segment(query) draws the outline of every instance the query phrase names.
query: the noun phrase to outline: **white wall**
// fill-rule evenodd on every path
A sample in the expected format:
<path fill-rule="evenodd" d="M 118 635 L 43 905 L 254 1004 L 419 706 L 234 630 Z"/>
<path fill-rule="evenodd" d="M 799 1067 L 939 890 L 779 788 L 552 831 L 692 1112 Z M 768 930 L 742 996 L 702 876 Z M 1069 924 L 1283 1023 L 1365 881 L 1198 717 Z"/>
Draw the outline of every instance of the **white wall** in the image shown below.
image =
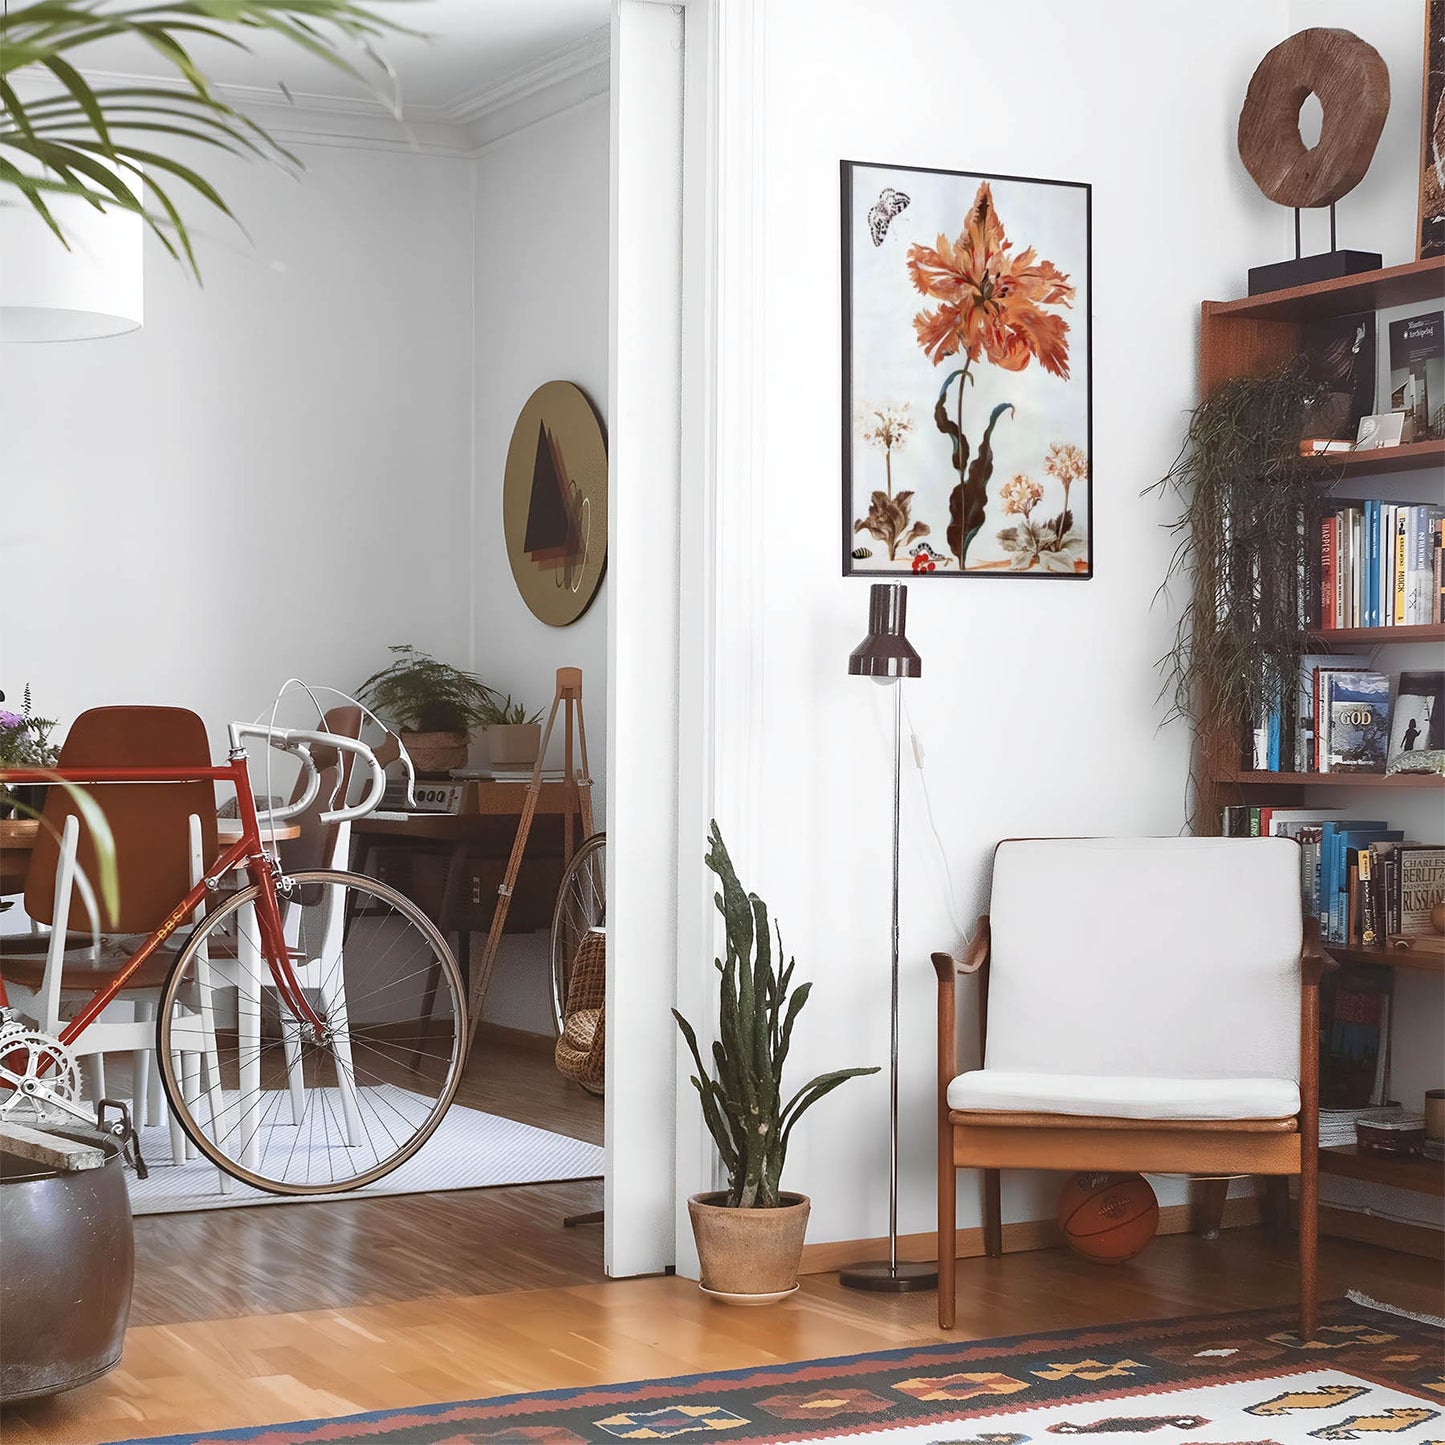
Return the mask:
<path fill-rule="evenodd" d="M 473 664 L 487 682 L 521 699 L 533 710 L 551 706 L 558 666 L 581 666 L 584 677 L 584 708 L 597 828 L 604 828 L 607 703 L 606 642 L 606 576 L 589 610 L 568 628 L 551 628 L 532 615 L 514 585 L 502 529 L 502 483 L 507 451 L 516 417 L 533 391 L 548 380 L 570 380 L 582 388 L 605 421 L 608 395 L 609 101 L 604 94 L 488 146 L 476 162 L 475 269 L 475 468 L 471 539 L 475 570 L 472 608 Z M 546 935 L 512 936 L 505 940 L 484 1016 L 496 1022 L 541 1033 L 551 1030 Z M 551 761 L 561 763 L 560 719 Z"/>
<path fill-rule="evenodd" d="M 1161 729 L 1156 662 L 1169 646 L 1175 613 L 1154 596 L 1169 561 L 1174 500 L 1139 496 L 1173 460 L 1194 393 L 1198 301 L 1242 294 L 1248 265 L 1281 255 L 1278 213 L 1249 182 L 1233 150 L 1236 115 L 1250 71 L 1286 28 L 1284 4 L 1237 0 L 1196 11 L 1139 0 L 1049 1 L 1029 10 L 1028 37 L 998 33 L 996 11 L 976 0 L 897 0 L 884 18 L 869 0 L 770 0 L 764 15 L 765 305 L 754 363 L 763 369 L 763 524 L 749 544 L 760 550 L 763 710 L 755 851 L 739 867 L 780 918 L 785 943 L 817 985 L 794 1042 L 796 1078 L 839 1065 L 887 1062 L 888 798 L 887 693 L 845 676 L 845 656 L 865 632 L 867 584 L 838 577 L 836 533 L 839 504 L 838 161 L 842 157 L 1093 182 L 1095 580 L 1087 582 L 923 581 L 910 588 L 910 632 L 924 660 L 924 677 L 907 694 L 924 745 L 934 809 L 963 913 L 970 920 L 985 901 L 992 843 L 1014 833 L 1175 833 L 1185 825 L 1189 738 L 1182 726 Z M 915 777 L 909 777 L 904 813 L 902 1231 L 933 1227 L 933 980 L 929 951 L 959 946 Z M 887 1075 L 852 1083 L 824 1102 L 793 1138 L 789 1183 L 814 1197 L 813 1240 L 875 1236 L 886 1229 Z M 1005 1190 L 1008 1218 L 1049 1215 L 1055 1189 L 1017 1176 Z M 961 1221 L 977 1222 L 976 1203 L 965 1185 Z M 1069 918 L 1058 918 L 1060 949 L 1068 949 Z"/>
<path fill-rule="evenodd" d="M 38 711 L 67 720 L 95 703 L 151 701 L 191 706 L 205 717 L 218 750 L 227 720 L 256 715 L 290 674 L 351 689 L 398 640 L 463 658 L 468 634 L 469 543 L 464 528 L 470 486 L 472 171 L 463 160 L 302 145 L 306 171 L 298 183 L 277 169 L 206 160 L 254 243 L 219 218 L 205 217 L 199 248 L 205 283 L 200 290 L 148 239 L 145 327 L 125 337 L 62 345 L 0 346 L 0 471 L 4 489 L 0 560 L 8 595 L 29 602 L 6 606 L 0 684 L 14 700 L 29 679 Z M 262 603 L 241 609 L 240 587 L 253 578 Z"/>

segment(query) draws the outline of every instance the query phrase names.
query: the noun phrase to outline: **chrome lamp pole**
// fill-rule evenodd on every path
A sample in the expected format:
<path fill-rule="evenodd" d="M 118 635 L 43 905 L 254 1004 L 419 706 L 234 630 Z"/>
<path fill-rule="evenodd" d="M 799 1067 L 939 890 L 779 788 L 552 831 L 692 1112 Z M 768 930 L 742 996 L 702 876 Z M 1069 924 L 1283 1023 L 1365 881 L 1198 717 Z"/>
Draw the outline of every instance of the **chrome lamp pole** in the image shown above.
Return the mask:
<path fill-rule="evenodd" d="M 880 684 L 893 686 L 892 922 L 891 939 L 889 1226 L 889 1259 L 860 1263 L 840 1270 L 840 1282 L 848 1287 L 877 1292 L 908 1292 L 936 1288 L 938 1275 L 936 1264 L 898 1260 L 898 1143 L 900 951 L 899 947 L 902 699 L 900 679 L 921 677 L 922 660 L 905 636 L 907 588 L 903 583 L 874 583 L 871 588 L 868 637 L 849 655 L 849 675 L 870 677 Z"/>

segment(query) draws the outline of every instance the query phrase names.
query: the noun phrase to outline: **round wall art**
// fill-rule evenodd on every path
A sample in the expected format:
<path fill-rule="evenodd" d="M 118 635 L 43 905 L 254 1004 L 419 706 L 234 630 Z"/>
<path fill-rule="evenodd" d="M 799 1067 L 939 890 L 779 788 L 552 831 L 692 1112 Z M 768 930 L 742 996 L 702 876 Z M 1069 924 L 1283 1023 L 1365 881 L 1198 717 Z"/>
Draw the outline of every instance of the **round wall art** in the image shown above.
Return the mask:
<path fill-rule="evenodd" d="M 601 421 L 586 394 L 573 383 L 552 380 L 536 390 L 521 410 L 509 444 L 503 486 L 503 522 L 507 551 L 516 586 L 533 614 L 550 626 L 567 626 L 583 614 L 594 598 L 605 568 L 607 532 L 607 455 Z"/>

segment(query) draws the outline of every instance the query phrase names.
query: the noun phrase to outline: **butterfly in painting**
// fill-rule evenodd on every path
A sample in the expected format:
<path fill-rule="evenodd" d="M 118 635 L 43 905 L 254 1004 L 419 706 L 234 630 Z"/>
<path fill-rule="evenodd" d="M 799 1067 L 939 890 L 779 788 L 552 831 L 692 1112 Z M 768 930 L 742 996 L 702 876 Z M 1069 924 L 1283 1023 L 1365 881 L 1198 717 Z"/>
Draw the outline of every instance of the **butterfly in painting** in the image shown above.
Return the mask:
<path fill-rule="evenodd" d="M 882 245 L 892 220 L 910 204 L 911 198 L 906 194 L 891 187 L 885 187 L 881 192 L 877 201 L 869 210 L 867 217 L 870 234 L 875 247 Z"/>

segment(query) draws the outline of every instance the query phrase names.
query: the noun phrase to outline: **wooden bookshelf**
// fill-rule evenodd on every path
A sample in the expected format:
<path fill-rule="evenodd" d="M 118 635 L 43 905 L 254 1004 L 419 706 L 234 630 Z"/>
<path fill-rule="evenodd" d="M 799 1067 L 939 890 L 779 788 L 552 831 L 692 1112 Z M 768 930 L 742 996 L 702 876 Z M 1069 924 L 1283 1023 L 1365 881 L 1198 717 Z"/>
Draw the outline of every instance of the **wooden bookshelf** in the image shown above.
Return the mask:
<path fill-rule="evenodd" d="M 1311 462 L 1320 482 L 1329 483 L 1351 477 L 1381 475 L 1415 471 L 1438 472 L 1445 467 L 1445 438 L 1420 441 L 1356 452 L 1329 453 L 1306 459 Z"/>
<path fill-rule="evenodd" d="M 1396 266 L 1224 302 L 1205 302 L 1205 307 L 1218 317 L 1291 322 L 1417 303 L 1438 302 L 1445 287 L 1445 255 Z"/>
<path fill-rule="evenodd" d="M 1403 948 L 1349 946 L 1325 942 L 1321 945 L 1325 953 L 1337 962 L 1344 964 L 1363 964 L 1422 972 L 1445 978 L 1445 956 L 1437 952 Z"/>
<path fill-rule="evenodd" d="M 1212 778 L 1216 784 L 1252 787 L 1290 788 L 1336 787 L 1445 790 L 1445 776 L 1423 773 L 1386 775 L 1382 773 L 1314 772 L 1305 773 L 1239 770 L 1216 772 Z"/>
<path fill-rule="evenodd" d="M 1438 305 L 1445 290 L 1445 256 L 1343 278 L 1230 301 L 1204 301 L 1201 307 L 1198 382 L 1201 397 L 1233 377 L 1266 375 L 1299 354 L 1304 321 L 1413 304 Z M 1197 822 L 1201 832 L 1217 832 L 1225 804 L 1284 802 L 1297 807 L 1342 789 L 1405 790 L 1408 796 L 1438 796 L 1445 788 L 1445 778 L 1428 774 L 1297 773 L 1257 771 L 1228 764 L 1238 754 L 1236 738 L 1196 738 Z M 1311 459 L 1311 474 L 1322 490 L 1346 478 L 1392 477 L 1428 481 L 1434 493 L 1445 470 L 1445 441 L 1431 440 L 1362 452 L 1328 454 Z M 1383 1155 L 1350 1146 L 1319 1151 L 1322 1173 L 1445 1197 L 1445 1164 L 1425 1159 Z M 1324 650 L 1445 643 L 1445 626 L 1435 625 L 1327 630 L 1311 633 L 1311 644 Z M 1445 980 L 1445 959 L 1440 954 L 1384 948 L 1367 949 L 1324 944 L 1325 952 L 1339 963 L 1375 964 Z M 1375 1242 L 1408 1249 L 1411 1226 L 1371 1219 Z"/>
<path fill-rule="evenodd" d="M 1359 1150 L 1358 1146 L 1349 1145 L 1321 1149 L 1319 1155 L 1321 1173 L 1362 1180 L 1440 1197 L 1445 1195 L 1445 1163 L 1418 1156 L 1399 1156 Z"/>
<path fill-rule="evenodd" d="M 1309 634 L 1311 641 L 1323 645 L 1333 644 L 1374 646 L 1388 644 L 1433 643 L 1445 643 L 1445 624 L 1417 624 L 1396 626 L 1315 630 Z"/>

